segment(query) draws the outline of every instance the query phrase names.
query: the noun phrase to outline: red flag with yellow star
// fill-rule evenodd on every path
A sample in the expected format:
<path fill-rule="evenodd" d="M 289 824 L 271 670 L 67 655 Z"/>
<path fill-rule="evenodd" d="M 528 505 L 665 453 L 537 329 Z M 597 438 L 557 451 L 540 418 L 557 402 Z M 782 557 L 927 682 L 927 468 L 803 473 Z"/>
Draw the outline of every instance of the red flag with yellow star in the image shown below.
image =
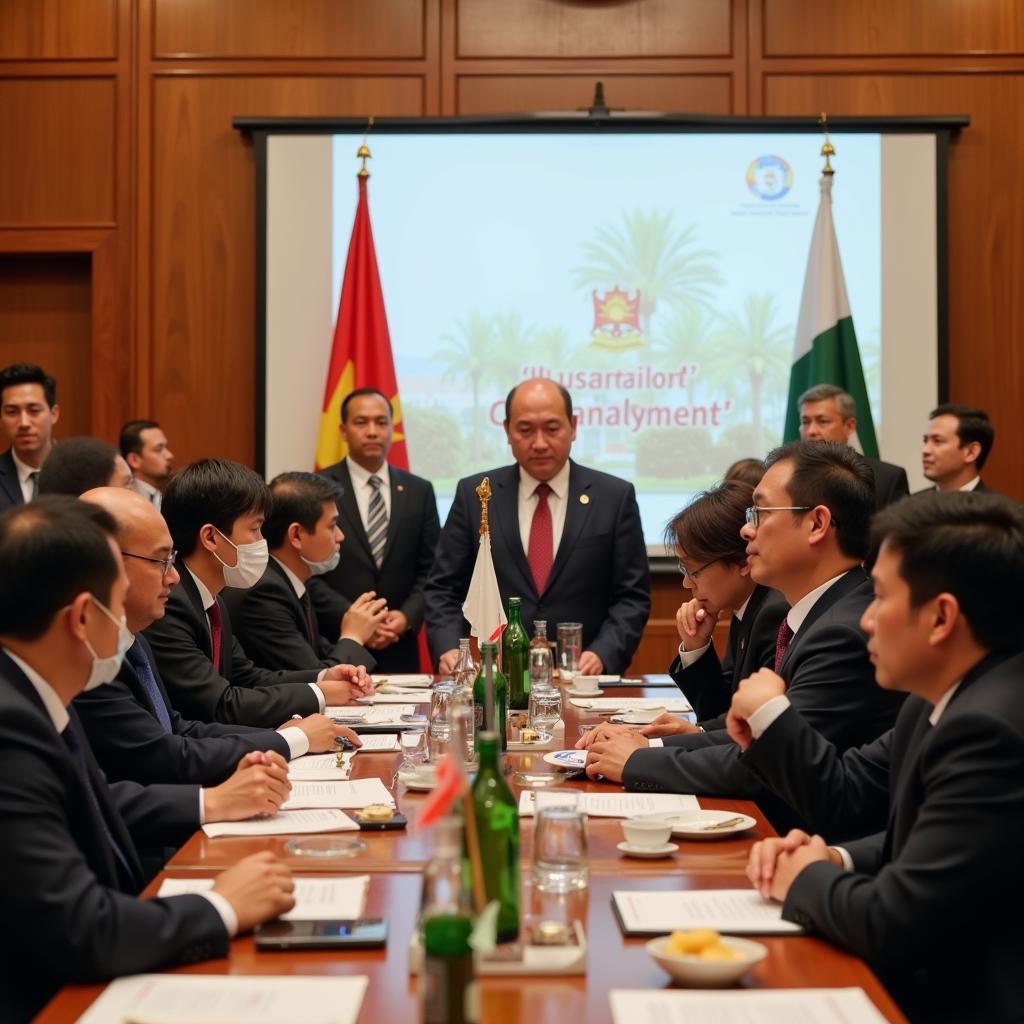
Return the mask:
<path fill-rule="evenodd" d="M 367 199 L 367 174 L 361 172 L 358 178 L 358 201 L 343 281 L 330 361 L 325 388 L 315 461 L 318 469 L 334 464 L 347 454 L 347 447 L 339 431 L 341 405 L 346 396 L 356 388 L 371 387 L 378 389 L 390 398 L 394 413 L 394 432 L 388 462 L 400 468 L 409 469 L 402 414 L 381 285 L 376 258 Z"/>

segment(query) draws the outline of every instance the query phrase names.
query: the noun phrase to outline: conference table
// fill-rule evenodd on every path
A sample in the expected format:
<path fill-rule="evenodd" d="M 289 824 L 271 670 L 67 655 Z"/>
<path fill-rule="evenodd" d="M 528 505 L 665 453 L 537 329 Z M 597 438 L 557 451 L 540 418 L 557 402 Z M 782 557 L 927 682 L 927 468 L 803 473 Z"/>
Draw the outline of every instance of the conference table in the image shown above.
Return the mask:
<path fill-rule="evenodd" d="M 700 797 L 701 806 L 752 815 L 757 825 L 747 832 L 710 841 L 678 840 L 679 851 L 670 858 L 645 860 L 624 857 L 615 847 L 622 838 L 621 819 L 591 817 L 587 823 L 591 881 L 584 893 L 554 897 L 535 893 L 530 882 L 533 819 L 520 818 L 524 918 L 537 920 L 557 915 L 584 922 L 588 956 L 586 976 L 480 977 L 480 1021 L 489 1024 L 564 1024 L 568 1021 L 608 1024 L 613 1020 L 607 992 L 612 989 L 671 989 L 673 982 L 646 953 L 643 939 L 623 937 L 612 907 L 612 891 L 627 889 L 658 890 L 744 888 L 746 855 L 755 840 L 776 834 L 753 802 Z M 358 833 L 366 848 L 357 855 L 343 858 L 291 857 L 284 848 L 290 836 L 210 838 L 199 831 L 173 857 L 143 895 L 154 895 L 164 879 L 215 875 L 248 854 L 269 849 L 281 856 L 296 874 L 370 874 L 364 917 L 385 917 L 389 930 L 387 946 L 381 950 L 257 952 L 250 934 L 234 939 L 227 958 L 175 968 L 172 973 L 250 975 L 367 975 L 369 983 L 358 1018 L 359 1024 L 417 1022 L 420 1018 L 416 976 L 409 974 L 409 946 L 419 909 L 422 868 L 431 855 L 431 832 L 414 828 L 424 794 L 407 790 L 395 779 L 401 755 L 395 751 L 356 755 L 351 778 L 381 778 L 410 822 L 408 830 Z M 749 988 L 862 988 L 887 1021 L 902 1022 L 906 1018 L 865 963 L 823 941 L 806 936 L 760 937 L 769 954 L 740 984 Z M 68 986 L 57 995 L 37 1019 L 40 1024 L 71 1024 L 101 994 L 104 985 Z M 510 786 L 518 794 L 514 772 L 555 772 L 538 753 L 510 752 L 507 756 Z M 597 721 L 592 713 L 577 708 L 564 699 L 565 745 L 572 745 L 581 721 Z M 640 687 L 610 691 L 620 697 L 665 697 L 665 691 Z M 608 791 L 607 783 L 573 780 L 563 786 L 591 792 Z"/>

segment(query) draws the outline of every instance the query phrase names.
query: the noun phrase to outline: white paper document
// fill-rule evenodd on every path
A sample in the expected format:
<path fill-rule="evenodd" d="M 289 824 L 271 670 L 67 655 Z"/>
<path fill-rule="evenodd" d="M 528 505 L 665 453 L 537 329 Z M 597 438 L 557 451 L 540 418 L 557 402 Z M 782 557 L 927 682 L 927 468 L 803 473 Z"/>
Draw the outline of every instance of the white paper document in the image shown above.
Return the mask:
<path fill-rule="evenodd" d="M 358 830 L 358 824 L 338 809 L 310 809 L 306 810 L 283 810 L 272 816 L 264 818 L 255 818 L 242 821 L 209 823 L 202 826 L 204 833 L 211 838 L 226 836 L 253 836 L 314 833 Z"/>
<path fill-rule="evenodd" d="M 399 750 L 399 743 L 397 733 L 377 733 L 375 734 L 364 734 L 360 736 L 363 745 L 355 749 L 354 753 L 383 752 Z"/>
<path fill-rule="evenodd" d="M 328 717 L 334 719 L 358 719 L 363 722 L 371 709 L 367 706 L 363 705 L 342 705 L 340 706 L 329 706 L 325 707 L 324 714 Z"/>
<path fill-rule="evenodd" d="M 367 708 L 363 724 L 368 725 L 406 725 L 401 720 L 403 715 L 412 715 L 416 713 L 417 709 L 416 705 L 407 703 L 398 705 L 384 705 Z"/>
<path fill-rule="evenodd" d="M 424 689 L 417 692 L 411 689 L 402 688 L 404 692 L 378 692 L 371 696 L 360 697 L 356 700 L 361 704 L 373 705 L 380 704 L 397 704 L 406 703 L 412 700 L 421 703 L 429 703 L 431 699 L 431 694 L 429 690 Z"/>
<path fill-rule="evenodd" d="M 754 990 L 741 991 L 612 990 L 609 995 L 614 1024 L 885 1024 L 885 1019 L 861 988 Z"/>
<path fill-rule="evenodd" d="M 430 688 L 433 683 L 433 676 L 427 674 L 417 673 L 408 674 L 398 673 L 391 674 L 375 674 L 371 677 L 375 686 L 387 685 L 396 687 L 415 688 Z"/>
<path fill-rule="evenodd" d="M 739 935 L 802 934 L 802 929 L 798 925 L 783 920 L 781 904 L 766 901 L 752 888 L 735 890 L 641 891 L 622 890 L 613 892 L 613 902 L 624 931 L 628 935 L 662 935 L 678 930 L 705 928 L 728 934 Z"/>
<path fill-rule="evenodd" d="M 319 877 L 296 876 L 294 892 L 295 907 L 281 917 L 286 920 L 347 920 L 363 916 L 370 875 Z M 213 886 L 215 878 L 165 878 L 156 896 L 163 897 L 208 891 Z"/>
<path fill-rule="evenodd" d="M 346 781 L 316 781 L 292 780 L 291 796 L 282 807 L 282 811 L 313 808 L 361 808 L 374 803 L 394 804 L 394 799 L 378 777 Z"/>
<path fill-rule="evenodd" d="M 660 698 L 620 698 L 610 697 L 588 698 L 572 698 L 571 703 L 577 707 L 594 711 L 607 712 L 641 710 L 663 707 L 667 712 L 676 713 L 683 713 L 692 711 L 690 704 L 683 696 Z"/>
<path fill-rule="evenodd" d="M 368 983 L 367 976 L 315 977 L 242 975 L 237 976 L 148 974 L 122 978 L 112 982 L 79 1020 L 77 1024 L 296 1024 L 356 1024 Z"/>
<path fill-rule="evenodd" d="M 678 794 L 651 794 L 614 792 L 604 793 L 563 793 L 543 791 L 523 791 L 520 796 L 519 811 L 521 816 L 534 815 L 536 806 L 575 805 L 589 816 L 602 817 L 625 818 L 640 814 L 699 810 L 699 804 L 695 796 Z"/>
<path fill-rule="evenodd" d="M 293 782 L 302 780 L 343 781 L 348 779 L 351 771 L 354 752 L 344 753 L 309 754 L 290 761 L 288 768 L 289 779 Z M 341 763 L 339 767 L 339 754 Z"/>

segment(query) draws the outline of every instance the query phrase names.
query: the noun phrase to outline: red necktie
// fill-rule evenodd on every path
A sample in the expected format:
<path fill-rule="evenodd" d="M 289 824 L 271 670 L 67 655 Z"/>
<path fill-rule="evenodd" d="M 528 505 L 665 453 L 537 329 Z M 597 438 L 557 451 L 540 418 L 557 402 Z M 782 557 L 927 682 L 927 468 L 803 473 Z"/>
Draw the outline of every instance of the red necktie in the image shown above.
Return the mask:
<path fill-rule="evenodd" d="M 206 610 L 209 620 L 212 644 L 212 660 L 215 670 L 220 673 L 221 644 L 222 632 L 222 618 L 219 606 L 216 601 Z"/>
<path fill-rule="evenodd" d="M 775 655 L 774 670 L 778 673 L 787 649 L 794 635 L 794 631 L 790 627 L 787 620 L 785 618 L 781 624 L 777 636 Z"/>
<path fill-rule="evenodd" d="M 538 595 L 542 593 L 548 580 L 553 562 L 553 528 L 551 511 L 547 501 L 551 488 L 547 483 L 540 483 L 536 488 L 537 504 L 533 514 L 529 537 L 527 557 L 536 590 Z"/>

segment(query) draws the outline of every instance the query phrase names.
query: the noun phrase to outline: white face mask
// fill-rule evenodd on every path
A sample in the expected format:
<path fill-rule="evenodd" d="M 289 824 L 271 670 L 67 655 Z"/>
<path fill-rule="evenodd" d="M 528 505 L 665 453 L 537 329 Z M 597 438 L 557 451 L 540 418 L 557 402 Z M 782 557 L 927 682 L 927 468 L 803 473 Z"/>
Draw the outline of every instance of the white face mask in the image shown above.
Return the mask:
<path fill-rule="evenodd" d="M 269 557 L 268 544 L 265 538 L 250 543 L 237 545 L 224 535 L 221 531 L 217 530 L 221 537 L 234 547 L 237 553 L 237 560 L 235 566 L 229 566 L 213 552 L 214 556 L 222 565 L 225 586 L 240 589 L 249 589 L 261 579 L 267 568 Z"/>
<path fill-rule="evenodd" d="M 126 653 L 134 641 L 134 636 L 128 629 L 124 613 L 118 620 L 102 602 L 90 595 L 90 599 L 110 620 L 118 625 L 118 638 L 116 652 L 108 657 L 102 658 L 97 655 L 88 638 L 84 638 L 85 644 L 93 660 L 90 675 L 83 690 L 88 691 L 113 680 L 119 671 Z"/>
<path fill-rule="evenodd" d="M 332 556 L 326 560 L 318 561 L 312 561 L 300 555 L 301 559 L 311 571 L 313 575 L 320 575 L 334 570 L 338 565 L 340 561 L 340 549 L 336 549 Z"/>

